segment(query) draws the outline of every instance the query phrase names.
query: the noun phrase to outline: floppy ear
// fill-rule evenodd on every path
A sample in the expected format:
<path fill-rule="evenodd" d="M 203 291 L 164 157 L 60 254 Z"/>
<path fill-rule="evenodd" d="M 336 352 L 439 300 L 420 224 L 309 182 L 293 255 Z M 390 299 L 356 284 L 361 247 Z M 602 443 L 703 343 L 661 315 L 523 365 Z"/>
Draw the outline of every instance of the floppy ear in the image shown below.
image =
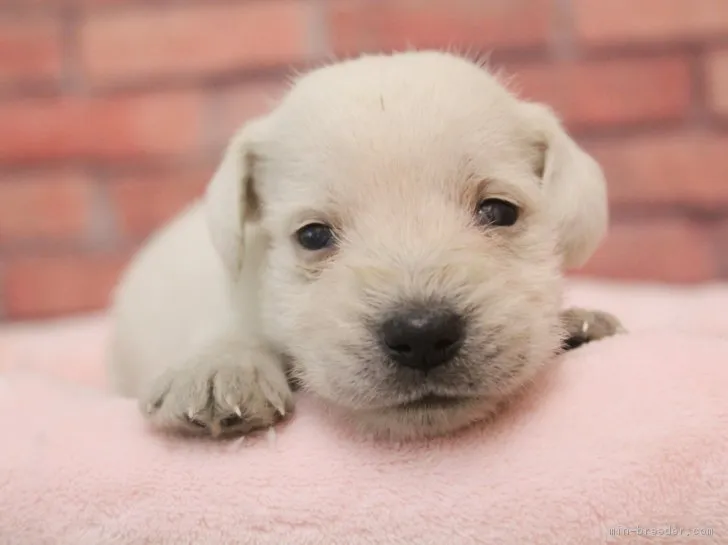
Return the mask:
<path fill-rule="evenodd" d="M 204 212 L 212 244 L 222 260 L 227 270 L 233 277 L 237 277 L 242 267 L 245 247 L 245 223 L 257 219 L 259 212 L 259 204 L 255 188 L 254 174 L 256 158 L 255 145 L 263 124 L 263 119 L 257 119 L 247 124 L 232 137 L 225 151 L 222 159 L 206 190 L 204 198 Z"/>
<path fill-rule="evenodd" d="M 606 184 L 602 170 L 595 160 L 585 152 L 570 138 L 553 112 L 541 104 L 526 103 L 525 107 L 536 132 L 536 143 L 541 150 L 537 171 L 541 175 L 547 211 L 553 219 L 564 269 L 582 266 L 594 252 L 606 234 L 608 223 L 608 209 Z"/>

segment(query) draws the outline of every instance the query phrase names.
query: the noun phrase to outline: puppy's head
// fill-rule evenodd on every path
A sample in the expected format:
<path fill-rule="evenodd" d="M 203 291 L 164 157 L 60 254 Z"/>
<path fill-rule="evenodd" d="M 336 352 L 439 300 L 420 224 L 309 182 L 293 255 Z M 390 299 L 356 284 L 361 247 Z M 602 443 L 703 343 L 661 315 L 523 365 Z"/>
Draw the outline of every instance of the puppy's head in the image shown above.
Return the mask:
<path fill-rule="evenodd" d="M 479 65 L 442 53 L 421 52 L 359 58 L 313 71 L 297 81 L 288 95 L 272 113 L 246 126 L 232 142 L 207 194 L 207 210 L 213 242 L 232 275 L 255 274 L 262 333 L 283 353 L 291 358 L 302 385 L 371 429 L 397 436 L 436 435 L 487 416 L 500 401 L 529 379 L 558 350 L 562 270 L 585 262 L 603 236 L 607 221 L 606 196 L 601 170 L 567 135 L 548 108 L 516 99 Z M 251 226 L 265 251 L 249 257 Z"/>

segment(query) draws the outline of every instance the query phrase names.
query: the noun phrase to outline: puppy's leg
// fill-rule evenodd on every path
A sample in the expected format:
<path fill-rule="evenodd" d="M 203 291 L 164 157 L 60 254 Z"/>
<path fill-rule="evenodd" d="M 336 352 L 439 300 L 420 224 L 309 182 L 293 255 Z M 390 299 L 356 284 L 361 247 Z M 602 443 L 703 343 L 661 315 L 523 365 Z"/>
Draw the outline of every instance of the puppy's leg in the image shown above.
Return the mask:
<path fill-rule="evenodd" d="M 293 408 L 293 399 L 284 368 L 279 358 L 265 347 L 241 340 L 233 335 L 220 337 L 207 344 L 179 365 L 169 369 L 156 380 L 146 395 L 140 398 L 141 410 L 153 424 L 163 429 L 190 431 L 216 436 L 243 433 L 271 426 Z"/>
<path fill-rule="evenodd" d="M 561 346 L 565 350 L 574 349 L 586 343 L 620 333 L 625 331 L 619 320 L 611 314 L 603 311 L 572 307 L 561 312 L 560 316 L 563 327 L 567 334 Z"/>

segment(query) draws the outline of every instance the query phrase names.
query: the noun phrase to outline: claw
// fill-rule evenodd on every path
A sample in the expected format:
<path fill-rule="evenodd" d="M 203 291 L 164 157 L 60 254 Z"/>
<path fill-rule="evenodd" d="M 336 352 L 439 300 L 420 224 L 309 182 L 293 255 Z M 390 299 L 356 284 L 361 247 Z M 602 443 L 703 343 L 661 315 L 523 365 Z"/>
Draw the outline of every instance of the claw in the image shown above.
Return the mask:
<path fill-rule="evenodd" d="M 222 430 L 221 425 L 219 421 L 213 421 L 211 425 L 210 426 L 210 430 L 212 437 L 216 437 L 219 436 Z"/>
<path fill-rule="evenodd" d="M 267 439 L 270 447 L 275 447 L 276 443 L 276 433 L 274 427 L 269 427 L 266 434 L 267 435 Z"/>
<path fill-rule="evenodd" d="M 199 428 L 206 428 L 206 427 L 205 423 L 200 421 L 196 419 L 197 414 L 191 409 L 185 413 L 185 416 L 190 424 Z"/>
<path fill-rule="evenodd" d="M 236 439 L 230 443 L 230 448 L 231 450 L 235 450 L 240 449 L 245 439 L 245 436 L 239 437 L 241 438 Z"/>
<path fill-rule="evenodd" d="M 584 320 L 582 324 L 581 331 L 581 333 L 585 336 L 586 336 L 590 326 L 588 320 Z"/>
<path fill-rule="evenodd" d="M 284 406 L 282 403 L 272 403 L 277 412 L 279 413 L 281 417 L 284 417 L 286 413 Z"/>

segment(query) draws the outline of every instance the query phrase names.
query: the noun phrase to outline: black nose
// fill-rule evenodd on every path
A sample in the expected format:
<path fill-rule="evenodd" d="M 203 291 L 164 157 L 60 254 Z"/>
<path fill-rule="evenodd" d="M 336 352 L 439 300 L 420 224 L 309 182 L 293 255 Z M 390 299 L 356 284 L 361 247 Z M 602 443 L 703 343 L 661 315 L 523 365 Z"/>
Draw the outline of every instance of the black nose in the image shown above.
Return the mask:
<path fill-rule="evenodd" d="M 431 309 L 413 309 L 403 310 L 388 319 L 381 325 L 380 334 L 385 349 L 391 358 L 399 364 L 411 368 L 426 371 L 446 363 L 456 355 L 462 343 L 464 328 L 463 320 L 460 315 L 448 310 L 429 308 Z"/>

